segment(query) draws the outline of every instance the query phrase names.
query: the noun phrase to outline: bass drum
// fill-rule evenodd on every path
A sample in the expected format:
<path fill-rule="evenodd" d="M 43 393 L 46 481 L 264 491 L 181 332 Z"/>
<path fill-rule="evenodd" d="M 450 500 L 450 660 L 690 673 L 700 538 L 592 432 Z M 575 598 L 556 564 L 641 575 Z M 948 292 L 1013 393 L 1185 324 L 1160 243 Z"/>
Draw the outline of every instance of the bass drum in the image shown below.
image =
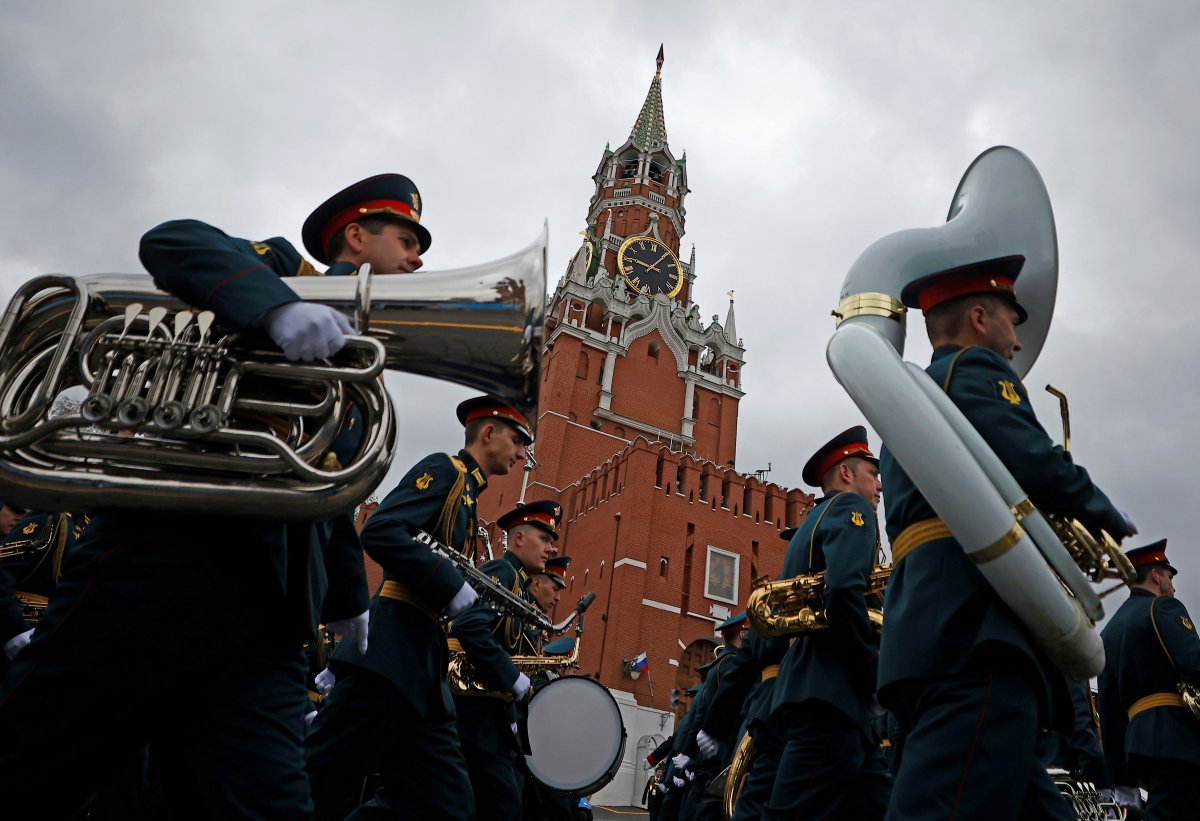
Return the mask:
<path fill-rule="evenodd" d="M 606 688 L 590 678 L 578 676 L 565 676 L 554 680 L 537 691 L 529 703 L 527 728 L 532 754 L 526 756 L 529 769 L 535 778 L 548 788 L 577 797 L 590 795 L 612 781 L 620 767 L 626 742 L 626 732 L 617 703 Z"/>

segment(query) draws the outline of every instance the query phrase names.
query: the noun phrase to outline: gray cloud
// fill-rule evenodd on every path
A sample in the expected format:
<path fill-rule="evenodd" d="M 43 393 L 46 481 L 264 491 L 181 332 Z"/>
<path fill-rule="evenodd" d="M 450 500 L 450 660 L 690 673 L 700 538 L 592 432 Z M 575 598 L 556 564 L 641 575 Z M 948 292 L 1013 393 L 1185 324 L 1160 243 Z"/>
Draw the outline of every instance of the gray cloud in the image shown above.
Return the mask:
<path fill-rule="evenodd" d="M 440 270 L 496 258 L 526 244 L 549 217 L 553 280 L 577 247 L 601 150 L 626 138 L 651 79 L 658 44 L 665 41 L 664 104 L 672 149 L 687 154 L 690 185 L 684 253 L 696 243 L 702 316 L 726 315 L 725 291 L 735 289 L 738 326 L 748 348 L 738 465 L 745 472 L 773 464 L 772 480 L 792 487 L 811 448 L 860 417 L 823 362 L 843 273 L 866 246 L 891 231 L 940 223 L 959 177 L 975 155 L 992 144 L 1014 144 L 1038 164 L 1054 203 L 1062 261 L 1055 324 L 1029 385 L 1047 429 L 1058 436 L 1055 404 L 1040 388 L 1048 380 L 1070 392 L 1077 457 L 1151 538 L 1171 536 L 1184 598 L 1200 591 L 1200 561 L 1189 552 L 1188 493 L 1199 443 L 1190 416 L 1198 400 L 1191 361 L 1199 340 L 1187 306 L 1198 247 L 1197 171 L 1192 139 L 1200 124 L 1193 88 L 1200 51 L 1200 14 L 1190 4 L 984 3 L 728 4 L 429 4 L 416 8 L 381 2 L 247 4 L 219 1 L 164 4 L 121 2 L 93 6 L 9 3 L 0 12 L 0 89 L 7 111 L 0 123 L 0 300 L 38 272 L 137 270 L 137 236 L 163 219 L 193 215 L 243 237 L 298 236 L 302 219 L 314 205 L 351 180 L 391 168 L 411 174 L 421 186 L 434 242 L 426 266 Z M 460 434 L 449 408 L 469 391 L 400 375 L 390 380 L 404 423 L 395 464 L 400 471 L 432 446 L 453 448 Z M 914 320 L 907 356 L 923 362 L 929 353 Z"/>

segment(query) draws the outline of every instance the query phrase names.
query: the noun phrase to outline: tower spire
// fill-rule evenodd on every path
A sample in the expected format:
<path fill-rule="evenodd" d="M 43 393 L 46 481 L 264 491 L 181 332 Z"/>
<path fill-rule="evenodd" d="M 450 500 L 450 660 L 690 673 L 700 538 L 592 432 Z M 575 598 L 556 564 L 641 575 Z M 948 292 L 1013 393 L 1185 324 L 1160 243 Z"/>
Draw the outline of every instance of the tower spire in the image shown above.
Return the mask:
<path fill-rule="evenodd" d="M 731 290 L 726 293 L 729 300 L 729 306 L 726 321 L 724 327 L 724 331 L 727 339 L 735 345 L 739 344 L 736 328 L 734 309 L 734 292 Z"/>
<path fill-rule="evenodd" d="M 663 111 L 661 80 L 661 70 L 664 59 L 663 47 L 661 43 L 656 62 L 656 73 L 652 81 L 646 98 L 631 132 L 630 138 L 635 145 L 644 150 L 651 150 L 665 146 L 667 142 L 667 135 Z"/>

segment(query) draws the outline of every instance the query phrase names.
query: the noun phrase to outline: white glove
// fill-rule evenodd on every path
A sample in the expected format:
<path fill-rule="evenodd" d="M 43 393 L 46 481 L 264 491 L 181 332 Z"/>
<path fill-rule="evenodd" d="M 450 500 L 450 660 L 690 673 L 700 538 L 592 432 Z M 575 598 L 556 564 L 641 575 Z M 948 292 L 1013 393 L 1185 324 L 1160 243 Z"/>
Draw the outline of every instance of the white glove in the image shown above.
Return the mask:
<path fill-rule="evenodd" d="M 713 758 L 717 753 L 719 744 L 704 731 L 700 730 L 697 736 L 697 745 L 701 754 L 702 759 Z"/>
<path fill-rule="evenodd" d="M 694 781 L 695 777 L 694 772 L 690 770 L 685 770 L 685 777 L 689 782 Z"/>
<path fill-rule="evenodd" d="M 326 624 L 326 628 L 346 640 L 357 643 L 359 652 L 365 655 L 368 645 L 369 611 L 365 611 L 354 617 Z"/>
<path fill-rule="evenodd" d="M 516 722 L 510 722 L 510 728 L 514 736 L 518 736 L 518 726 Z"/>
<path fill-rule="evenodd" d="M 464 582 L 463 586 L 453 598 L 446 608 L 448 615 L 452 617 L 456 616 L 472 604 L 479 598 L 478 594 L 469 584 Z"/>
<path fill-rule="evenodd" d="M 511 689 L 517 701 L 522 701 L 528 692 L 531 684 L 529 677 L 524 673 L 519 673 L 518 678 Z"/>
<path fill-rule="evenodd" d="M 654 768 L 654 764 L 652 764 L 648 759 L 643 762 L 642 767 L 643 765 L 643 770 L 648 771 Z"/>
<path fill-rule="evenodd" d="M 1123 808 L 1128 809 L 1143 810 L 1144 804 L 1139 787 L 1133 786 L 1115 786 L 1113 789 L 1113 797 L 1114 803 Z"/>
<path fill-rule="evenodd" d="M 673 776 L 672 779 L 673 782 L 676 787 L 683 787 L 685 784 L 684 780 L 677 776 Z"/>
<path fill-rule="evenodd" d="M 318 303 L 298 301 L 286 303 L 271 310 L 262 316 L 261 323 L 271 338 L 283 351 L 287 359 L 307 361 L 331 356 L 341 350 L 345 343 L 345 336 L 355 333 L 349 319 L 334 308 Z"/>
<path fill-rule="evenodd" d="M 33 628 L 17 634 L 5 642 L 3 648 L 7 658 L 11 661 L 17 654 L 20 650 L 30 643 L 30 638 L 33 632 Z"/>
<path fill-rule="evenodd" d="M 677 754 L 672 760 L 677 771 L 683 771 L 690 765 L 691 761 L 689 756 L 682 754 Z"/>
<path fill-rule="evenodd" d="M 334 687 L 336 681 L 336 677 L 328 667 L 316 675 L 314 681 L 318 692 L 323 696 L 328 696 Z"/>
<path fill-rule="evenodd" d="M 306 714 L 304 719 L 306 726 L 310 726 L 313 720 L 316 716 L 318 711 L 312 710 Z"/>

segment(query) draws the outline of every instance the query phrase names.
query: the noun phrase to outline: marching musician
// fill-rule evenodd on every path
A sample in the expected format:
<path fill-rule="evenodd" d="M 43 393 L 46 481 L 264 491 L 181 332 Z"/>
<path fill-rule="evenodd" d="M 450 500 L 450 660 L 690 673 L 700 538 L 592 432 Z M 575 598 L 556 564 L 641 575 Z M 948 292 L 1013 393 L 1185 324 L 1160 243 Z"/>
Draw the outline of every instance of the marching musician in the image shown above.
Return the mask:
<path fill-rule="evenodd" d="M 524 755 L 528 746 L 519 736 L 525 725 L 524 701 L 532 684 L 528 675 L 515 666 L 511 657 L 530 649 L 524 639 L 528 626 L 516 616 L 498 614 L 492 609 L 481 605 L 471 608 L 455 618 L 450 629 L 450 649 L 464 651 L 479 681 L 489 691 L 511 695 L 516 704 L 491 695 L 464 694 L 453 690 L 460 737 L 474 796 L 478 819 L 521 819 L 525 784 Z M 479 568 L 503 588 L 522 598 L 532 575 L 545 573 L 547 561 L 557 552 L 558 524 L 563 510 L 557 502 L 547 500 L 521 505 L 498 518 L 498 525 L 507 533 L 505 553 Z"/>
<path fill-rule="evenodd" d="M 723 811 L 720 801 L 706 801 L 708 784 L 716 777 L 732 755 L 732 747 L 726 734 L 713 738 L 701 734 L 710 714 L 722 710 L 730 710 L 737 714 L 740 710 L 740 701 L 718 701 L 718 695 L 722 689 L 727 671 L 731 670 L 748 624 L 745 611 L 727 619 L 716 627 L 724 642 L 714 660 L 699 668 L 705 684 L 692 707 L 694 715 L 682 747 L 682 754 L 688 762 L 683 766 L 690 782 L 680 810 L 680 817 L 684 819 L 722 819 Z"/>
<path fill-rule="evenodd" d="M 659 806 L 659 821 L 676 821 L 683 818 L 681 811 L 687 788 L 689 784 L 686 765 L 690 762 L 684 760 L 681 753 L 685 741 L 695 717 L 694 709 L 698 694 L 703 690 L 703 681 L 686 689 L 681 697 L 689 699 L 689 707 L 678 723 L 671 738 L 671 745 L 660 785 L 663 795 L 663 799 Z"/>
<path fill-rule="evenodd" d="M 772 791 L 786 737 L 770 719 L 774 687 L 780 664 L 788 646 L 786 638 L 768 639 L 750 631 L 745 636 L 734 659 L 726 666 L 719 690 L 714 697 L 714 707 L 706 715 L 697 742 L 703 755 L 717 754 L 723 766 L 728 765 L 742 737 L 748 734 L 754 745 L 754 758 L 737 797 L 733 821 L 752 821 L 761 818 L 762 810 Z M 788 528 L 780 532 L 780 538 L 789 543 L 798 528 Z M 739 723 L 735 705 L 742 705 Z"/>
<path fill-rule="evenodd" d="M 1060 727 L 1066 700 L 1061 677 L 1035 645 L 1027 629 L 991 587 L 885 446 L 881 458 L 883 480 L 888 489 L 887 526 L 895 565 L 887 587 L 879 675 L 879 700 L 896 715 L 903 737 L 889 819 L 962 818 L 1073 817 L 1035 753 L 1039 727 Z M 985 261 L 935 273 L 910 283 L 900 294 L 904 305 L 922 310 L 934 358 L 926 371 L 976 429 L 1040 510 L 1072 516 L 1094 531 L 1103 528 L 1119 540 L 1136 530 L 1062 448 L 1055 445 L 1037 420 L 1025 388 L 1009 363 L 1020 346 L 1016 330 L 1028 313 L 1017 300 L 1015 283 L 1025 258 L 1016 256 Z"/>
<path fill-rule="evenodd" d="M 1126 552 L 1138 575 L 1127 599 L 1101 631 L 1107 662 L 1099 678 L 1098 704 L 1104 743 L 1104 757 L 1117 802 L 1127 808 L 1141 806 L 1139 785 L 1147 791 L 1146 817 L 1151 820 L 1196 818 L 1195 788 L 1200 779 L 1200 719 L 1184 703 L 1177 683 L 1200 685 L 1200 640 L 1186 607 L 1175 596 L 1174 578 L 1178 572 L 1166 559 L 1166 539 Z"/>
<path fill-rule="evenodd" d="M 215 504 L 212 512 L 182 515 L 167 511 L 97 510 L 74 550 L 40 626 L 0 687 L 0 790 L 15 817 L 67 817 L 106 776 L 107 769 L 146 743 L 153 729 L 168 728 L 161 742 L 171 755 L 164 792 L 186 791 L 187 806 L 210 817 L 305 819 L 313 813 L 302 748 L 306 703 L 302 648 L 322 620 L 354 644 L 366 644 L 368 596 L 361 548 L 349 514 L 316 523 L 230 518 Z M 138 254 L 157 285 L 197 309 L 212 311 L 221 327 L 250 336 L 262 333 L 290 359 L 308 361 L 336 354 L 353 328 L 346 317 L 329 306 L 301 301 L 285 279 L 319 272 L 281 236 L 258 241 L 237 238 L 193 219 L 161 224 L 143 236 Z M 351 185 L 314 210 L 301 229 L 306 250 L 334 276 L 350 274 L 367 262 L 378 275 L 415 272 L 430 242 L 416 186 L 405 176 L 385 173 Z M 356 450 L 362 426 L 349 416 L 326 458 L 331 463 Z"/>
<path fill-rule="evenodd" d="M 529 595 L 542 611 L 549 616 L 553 614 L 561 598 L 561 593 L 567 586 L 565 575 L 572 557 L 556 555 L 546 560 L 545 569 L 540 572 L 531 572 L 528 587 Z M 542 645 L 536 644 L 534 652 L 540 651 Z"/>
<path fill-rule="evenodd" d="M 527 821 L 577 821 L 577 800 L 544 785 L 535 778 L 524 761 L 519 760 L 520 768 L 524 779 L 523 816 Z M 572 559 L 568 556 L 557 555 L 547 559 L 544 572 L 531 572 L 527 588 L 530 596 L 547 616 L 552 615 L 561 597 L 561 593 L 567 586 L 565 575 Z M 563 637 L 547 643 L 545 633 L 535 626 L 527 629 L 525 635 L 530 652 L 543 655 L 569 655 L 574 649 L 577 637 Z M 548 671 L 540 671 L 532 677 L 531 691 L 535 694 L 556 675 Z"/>
<path fill-rule="evenodd" d="M 867 612 L 867 594 L 878 554 L 876 511 L 882 491 L 877 460 L 869 448 L 866 429 L 859 425 L 840 434 L 818 449 L 803 467 L 802 478 L 809 485 L 820 487 L 824 494 L 807 515 L 788 545 L 781 580 L 824 572 L 824 606 L 830 628 L 798 634 L 783 657 L 773 693 L 771 719 L 786 738 L 775 783 L 762 818 L 883 818 L 888 802 L 891 782 L 868 722 L 873 708 L 879 642 Z"/>
<path fill-rule="evenodd" d="M 532 436 L 521 413 L 494 398 L 483 396 L 461 402 L 456 413 L 465 430 L 465 446 L 455 455 L 432 453 L 410 469 L 369 518 L 361 533 L 364 550 L 384 569 L 384 582 L 371 600 L 371 635 L 364 652 L 352 642 L 342 641 L 334 653 L 330 671 L 336 682 L 311 726 L 304 746 L 318 819 L 341 819 L 353 810 L 365 776 L 378 772 L 381 783 L 373 798 L 353 816 L 393 814 L 430 819 L 473 818 L 475 808 L 455 721 L 455 712 L 446 681 L 448 648 L 441 618 L 460 614 L 479 597 L 453 564 L 416 538 L 423 532 L 451 549 L 473 556 L 478 531 L 477 499 L 491 477 L 508 473 L 522 461 Z"/>

